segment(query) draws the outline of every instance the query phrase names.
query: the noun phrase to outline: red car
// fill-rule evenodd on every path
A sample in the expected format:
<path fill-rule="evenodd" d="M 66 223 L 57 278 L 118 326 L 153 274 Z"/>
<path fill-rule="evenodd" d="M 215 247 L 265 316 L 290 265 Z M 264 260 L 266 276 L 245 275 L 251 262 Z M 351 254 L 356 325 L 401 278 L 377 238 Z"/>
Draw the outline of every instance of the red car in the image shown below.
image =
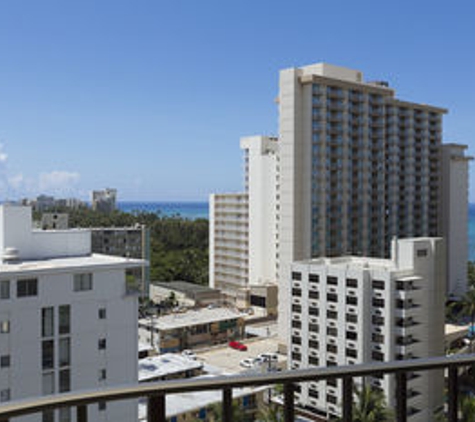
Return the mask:
<path fill-rule="evenodd" d="M 241 351 L 247 351 L 247 346 L 237 341 L 230 341 L 228 345 L 232 348 Z"/>

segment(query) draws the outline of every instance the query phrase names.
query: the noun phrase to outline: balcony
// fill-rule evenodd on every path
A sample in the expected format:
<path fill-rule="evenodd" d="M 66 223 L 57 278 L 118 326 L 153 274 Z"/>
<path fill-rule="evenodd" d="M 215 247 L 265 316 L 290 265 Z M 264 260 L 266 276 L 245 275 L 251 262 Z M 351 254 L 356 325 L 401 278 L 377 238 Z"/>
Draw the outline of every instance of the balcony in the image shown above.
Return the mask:
<path fill-rule="evenodd" d="M 45 410 L 66 407 L 76 407 L 76 418 L 78 422 L 88 422 L 88 404 L 129 399 L 148 398 L 148 422 L 166 422 L 166 395 L 189 392 L 217 390 L 222 391 L 222 422 L 232 422 L 232 411 L 233 389 L 254 386 L 262 386 L 283 385 L 284 422 L 294 422 L 296 413 L 294 396 L 297 389 L 296 383 L 325 381 L 330 379 L 341 380 L 342 398 L 342 421 L 347 422 L 352 421 L 353 407 L 353 381 L 354 377 L 379 376 L 393 373 L 396 378 L 396 422 L 407 422 L 412 410 L 407 401 L 413 396 L 407 384 L 413 373 L 435 369 L 448 369 L 447 417 L 449 422 L 456 422 L 458 418 L 458 380 L 460 367 L 467 367 L 475 363 L 475 354 L 446 357 L 441 357 L 355 365 L 302 369 L 277 373 L 225 376 L 212 378 L 184 379 L 158 382 L 49 396 L 39 397 L 0 405 L 0 422 L 6 422 L 11 418 L 37 413 Z"/>

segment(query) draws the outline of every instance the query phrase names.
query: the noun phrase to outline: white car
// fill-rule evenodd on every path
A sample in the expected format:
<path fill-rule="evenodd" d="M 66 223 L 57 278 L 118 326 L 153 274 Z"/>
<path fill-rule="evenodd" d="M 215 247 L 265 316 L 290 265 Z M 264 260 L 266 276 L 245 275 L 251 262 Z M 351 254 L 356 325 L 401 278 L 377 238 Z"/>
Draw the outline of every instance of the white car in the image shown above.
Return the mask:
<path fill-rule="evenodd" d="M 256 358 L 247 358 L 240 361 L 240 366 L 241 366 L 245 368 L 254 368 L 259 366 L 263 364 L 264 362 L 265 361 L 258 357 Z"/>
<path fill-rule="evenodd" d="M 183 350 L 181 355 L 191 360 L 196 360 L 197 358 L 196 354 L 190 350 Z"/>

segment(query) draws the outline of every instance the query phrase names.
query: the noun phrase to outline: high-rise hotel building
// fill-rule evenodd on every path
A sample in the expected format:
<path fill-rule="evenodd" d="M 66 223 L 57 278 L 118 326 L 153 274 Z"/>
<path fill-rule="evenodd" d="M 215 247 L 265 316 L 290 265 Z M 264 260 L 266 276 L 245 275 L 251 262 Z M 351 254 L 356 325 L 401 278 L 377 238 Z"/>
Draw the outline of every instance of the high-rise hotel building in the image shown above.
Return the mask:
<path fill-rule="evenodd" d="M 282 70 L 280 74 L 279 108 L 280 122 L 279 138 L 278 229 L 279 314 L 281 339 L 287 337 L 290 288 L 288 281 L 291 262 L 313 257 L 351 255 L 387 258 L 390 252 L 390 242 L 393 237 L 401 238 L 433 236 L 443 236 L 452 251 L 458 251 L 448 261 L 449 275 L 446 288 L 448 294 L 461 295 L 466 289 L 467 236 L 467 181 L 468 164 L 462 147 L 452 146 L 444 162 L 446 166 L 458 165 L 457 175 L 462 184 L 442 182 L 443 175 L 456 175 L 453 171 L 442 171 L 442 117 L 447 111 L 442 108 L 400 100 L 386 82 L 366 82 L 359 71 L 321 63 L 304 67 Z M 459 200 L 455 206 L 458 218 L 454 218 L 454 211 L 449 208 L 449 197 Z M 451 189 L 462 189 L 455 196 Z M 445 212 L 444 220 L 451 224 L 442 224 L 442 216 Z"/>

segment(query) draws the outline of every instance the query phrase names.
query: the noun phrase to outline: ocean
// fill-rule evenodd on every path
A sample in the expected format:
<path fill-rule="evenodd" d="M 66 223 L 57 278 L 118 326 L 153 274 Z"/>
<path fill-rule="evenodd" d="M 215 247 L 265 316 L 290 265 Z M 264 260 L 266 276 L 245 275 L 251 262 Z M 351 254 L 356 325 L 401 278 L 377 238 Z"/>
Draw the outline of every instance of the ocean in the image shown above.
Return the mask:
<path fill-rule="evenodd" d="M 117 205 L 120 211 L 129 213 L 140 212 L 146 212 L 157 213 L 164 216 L 179 216 L 183 218 L 192 219 L 204 218 L 208 220 L 208 202 L 151 202 L 119 201 Z"/>
<path fill-rule="evenodd" d="M 118 207 L 121 211 L 128 212 L 140 211 L 153 212 L 157 212 L 165 216 L 171 216 L 178 215 L 184 218 L 192 219 L 203 218 L 208 218 L 208 212 L 209 208 L 207 202 L 124 202 L 118 202 Z M 475 204 L 469 204 L 469 221 L 468 225 L 469 245 L 469 260 L 475 261 Z"/>

